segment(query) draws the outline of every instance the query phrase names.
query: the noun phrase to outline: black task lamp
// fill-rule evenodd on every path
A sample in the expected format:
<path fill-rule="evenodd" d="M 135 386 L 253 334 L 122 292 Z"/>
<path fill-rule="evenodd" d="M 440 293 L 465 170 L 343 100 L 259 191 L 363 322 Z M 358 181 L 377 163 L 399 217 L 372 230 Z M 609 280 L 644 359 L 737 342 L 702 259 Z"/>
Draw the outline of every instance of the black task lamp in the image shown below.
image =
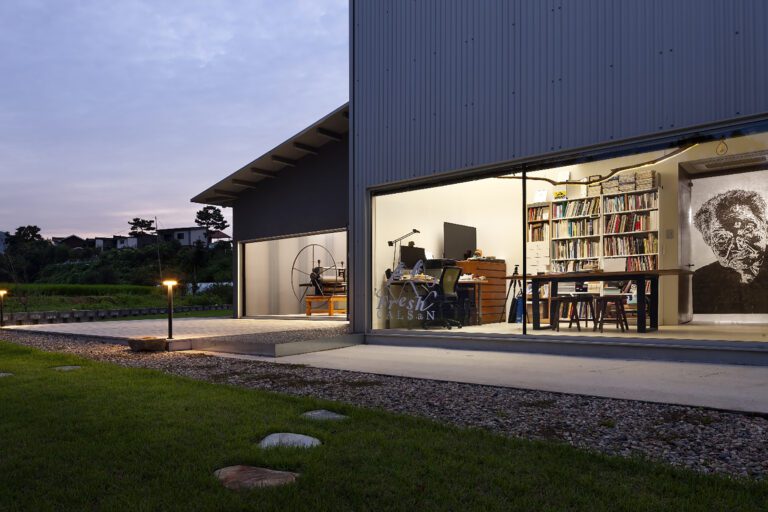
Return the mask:
<path fill-rule="evenodd" d="M 397 247 L 399 243 L 403 240 L 415 234 L 421 233 L 420 231 L 414 228 L 404 235 L 397 238 L 393 240 L 387 242 L 389 246 L 394 247 L 393 252 L 393 263 L 390 272 L 396 268 L 397 256 Z"/>

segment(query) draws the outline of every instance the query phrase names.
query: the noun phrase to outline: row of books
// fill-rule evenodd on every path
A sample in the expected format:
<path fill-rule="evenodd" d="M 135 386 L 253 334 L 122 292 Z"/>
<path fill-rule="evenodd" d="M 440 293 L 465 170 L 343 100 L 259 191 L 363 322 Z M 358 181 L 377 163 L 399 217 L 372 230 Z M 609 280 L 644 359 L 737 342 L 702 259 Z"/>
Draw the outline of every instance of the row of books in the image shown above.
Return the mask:
<path fill-rule="evenodd" d="M 646 213 L 614 214 L 608 215 L 606 218 L 604 233 L 609 234 L 643 231 L 654 230 L 658 230 L 658 211 L 654 210 Z"/>
<path fill-rule="evenodd" d="M 557 241 L 553 243 L 553 259 L 597 258 L 599 255 L 599 245 L 598 241 L 587 239 L 576 239 L 578 240 Z"/>
<path fill-rule="evenodd" d="M 650 233 L 646 236 L 641 237 L 629 236 L 624 236 L 612 237 L 604 239 L 604 256 L 620 256 L 658 253 L 658 239 L 655 234 Z"/>
<path fill-rule="evenodd" d="M 528 222 L 534 221 L 549 220 L 549 205 L 545 206 L 531 207 L 528 208 Z"/>
<path fill-rule="evenodd" d="M 580 261 L 554 261 L 551 266 L 553 272 L 570 272 L 586 270 L 595 270 L 595 260 L 584 260 Z M 564 283 L 560 284 L 559 293 L 563 293 L 562 288 Z"/>
<path fill-rule="evenodd" d="M 554 223 L 553 233 L 556 238 L 562 238 L 597 235 L 599 234 L 599 224 L 597 219 L 583 219 L 579 220 L 570 220 Z"/>
<path fill-rule="evenodd" d="M 587 198 L 560 202 L 553 204 L 553 219 L 572 217 L 598 215 L 599 211 L 599 198 Z"/>
<path fill-rule="evenodd" d="M 645 256 L 631 256 L 626 259 L 626 271 L 635 271 L 658 270 L 658 257 L 655 255 L 647 255 Z"/>
<path fill-rule="evenodd" d="M 621 195 L 604 198 L 604 211 L 606 214 L 613 213 L 618 213 L 626 211 L 645 209 L 658 208 L 658 195 L 657 191 L 645 192 L 645 193 Z"/>
<path fill-rule="evenodd" d="M 549 237 L 549 224 L 545 223 L 540 223 L 536 224 L 528 225 L 528 242 L 535 242 L 548 241 Z"/>

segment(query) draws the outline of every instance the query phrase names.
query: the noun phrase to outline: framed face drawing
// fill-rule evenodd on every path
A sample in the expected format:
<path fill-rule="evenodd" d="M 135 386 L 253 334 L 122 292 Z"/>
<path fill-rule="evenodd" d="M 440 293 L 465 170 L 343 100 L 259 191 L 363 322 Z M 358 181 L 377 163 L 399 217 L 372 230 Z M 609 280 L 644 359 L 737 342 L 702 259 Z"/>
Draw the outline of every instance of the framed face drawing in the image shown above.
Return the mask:
<path fill-rule="evenodd" d="M 693 277 L 693 303 L 694 313 L 710 314 L 714 313 L 733 314 L 768 313 L 768 171 L 756 171 L 732 175 L 693 179 L 691 202 L 694 228 L 691 235 L 693 263 L 695 269 Z"/>

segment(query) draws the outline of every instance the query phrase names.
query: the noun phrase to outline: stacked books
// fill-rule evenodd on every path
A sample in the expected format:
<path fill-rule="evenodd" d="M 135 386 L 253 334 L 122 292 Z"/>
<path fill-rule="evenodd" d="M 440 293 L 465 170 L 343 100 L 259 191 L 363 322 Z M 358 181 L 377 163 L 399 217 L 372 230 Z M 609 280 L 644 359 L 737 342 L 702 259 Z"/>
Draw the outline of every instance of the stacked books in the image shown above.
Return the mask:
<path fill-rule="evenodd" d="M 637 190 L 644 190 L 648 189 L 655 188 L 656 184 L 656 171 L 652 169 L 636 171 L 636 184 Z"/>
<path fill-rule="evenodd" d="M 602 183 L 602 194 L 611 194 L 619 192 L 619 178 L 615 176 L 607 180 Z"/>
<path fill-rule="evenodd" d="M 634 173 L 627 173 L 618 175 L 618 192 L 630 192 L 636 190 L 636 179 Z"/>

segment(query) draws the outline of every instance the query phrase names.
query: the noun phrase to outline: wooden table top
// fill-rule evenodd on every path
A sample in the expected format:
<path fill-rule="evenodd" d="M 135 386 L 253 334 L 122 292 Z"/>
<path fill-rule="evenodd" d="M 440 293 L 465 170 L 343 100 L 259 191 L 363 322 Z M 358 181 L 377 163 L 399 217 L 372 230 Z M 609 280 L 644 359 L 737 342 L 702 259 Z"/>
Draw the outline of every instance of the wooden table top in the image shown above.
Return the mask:
<path fill-rule="evenodd" d="M 598 278 L 605 278 L 605 280 L 627 280 L 638 277 L 647 276 L 687 275 L 692 275 L 692 271 L 680 269 L 663 269 L 659 270 L 635 271 L 600 271 L 578 272 L 550 273 L 530 275 L 525 276 L 526 280 L 574 279 L 601 280 Z M 506 276 L 506 280 L 515 279 L 523 279 L 522 275 L 516 276 Z"/>
<path fill-rule="evenodd" d="M 391 284 L 403 284 L 407 283 L 426 284 L 437 284 L 441 281 L 438 279 L 426 280 L 424 279 L 412 278 L 410 279 L 405 279 L 395 280 L 391 281 Z M 458 282 L 459 285 L 464 284 L 476 284 L 481 285 L 490 284 L 488 279 L 474 279 L 466 280 L 468 279 L 461 280 L 461 278 Z"/>

